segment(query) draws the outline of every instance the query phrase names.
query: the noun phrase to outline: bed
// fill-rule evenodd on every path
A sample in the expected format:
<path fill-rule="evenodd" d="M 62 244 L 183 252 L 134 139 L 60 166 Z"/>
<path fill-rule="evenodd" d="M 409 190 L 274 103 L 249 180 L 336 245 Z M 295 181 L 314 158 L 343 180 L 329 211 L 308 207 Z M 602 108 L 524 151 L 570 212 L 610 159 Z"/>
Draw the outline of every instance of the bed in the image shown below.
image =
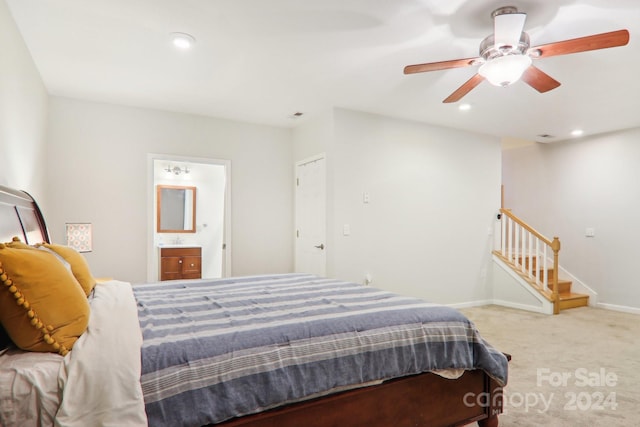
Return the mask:
<path fill-rule="evenodd" d="M 0 388 L 0 425 L 146 425 L 247 427 L 288 426 L 455 426 L 476 422 L 481 426 L 497 426 L 502 407 L 502 389 L 507 380 L 507 357 L 484 341 L 472 323 L 454 309 L 348 282 L 304 274 L 290 273 L 209 280 L 190 280 L 132 285 L 114 280 L 83 288 L 81 279 L 75 292 L 88 300 L 89 314 L 85 329 L 74 333 L 68 351 L 24 351 L 11 345 L 0 354 Z M 45 221 L 34 199 L 26 193 L 0 186 L 0 241 L 28 245 L 50 241 Z M 54 345 L 60 340 L 57 327 L 44 324 L 42 332 Z M 36 257 L 33 248 L 15 249 Z M 0 288 L 0 299 L 8 291 L 13 285 Z"/>

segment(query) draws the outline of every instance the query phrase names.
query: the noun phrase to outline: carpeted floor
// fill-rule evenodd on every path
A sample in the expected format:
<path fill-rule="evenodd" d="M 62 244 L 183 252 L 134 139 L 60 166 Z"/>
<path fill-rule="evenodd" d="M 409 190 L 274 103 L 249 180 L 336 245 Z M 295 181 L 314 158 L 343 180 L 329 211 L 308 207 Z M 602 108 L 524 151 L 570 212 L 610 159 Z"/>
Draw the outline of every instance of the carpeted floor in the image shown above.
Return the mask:
<path fill-rule="evenodd" d="M 640 316 L 631 314 L 586 307 L 566 310 L 555 316 L 544 315 L 496 306 L 486 306 L 460 310 L 475 323 L 484 338 L 499 350 L 512 355 L 509 373 L 509 383 L 505 390 L 505 412 L 500 418 L 500 427 L 526 426 L 640 426 Z"/>

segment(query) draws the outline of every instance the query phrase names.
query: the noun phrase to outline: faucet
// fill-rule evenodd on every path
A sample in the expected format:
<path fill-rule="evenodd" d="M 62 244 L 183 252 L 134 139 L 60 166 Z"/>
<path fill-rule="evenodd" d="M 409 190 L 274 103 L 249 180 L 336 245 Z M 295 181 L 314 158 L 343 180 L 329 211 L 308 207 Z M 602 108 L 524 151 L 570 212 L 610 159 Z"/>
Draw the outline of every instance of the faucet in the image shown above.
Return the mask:
<path fill-rule="evenodd" d="M 179 237 L 181 236 L 177 236 L 174 240 L 173 244 L 179 244 L 183 243 L 181 238 Z"/>

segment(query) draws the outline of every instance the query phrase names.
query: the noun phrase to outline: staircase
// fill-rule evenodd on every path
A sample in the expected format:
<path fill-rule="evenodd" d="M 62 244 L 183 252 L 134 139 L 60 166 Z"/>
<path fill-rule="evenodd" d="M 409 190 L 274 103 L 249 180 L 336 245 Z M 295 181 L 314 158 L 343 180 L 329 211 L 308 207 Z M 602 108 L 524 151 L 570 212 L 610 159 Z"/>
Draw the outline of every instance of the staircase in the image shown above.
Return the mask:
<path fill-rule="evenodd" d="M 589 298 L 588 294 L 572 293 L 572 281 L 570 280 L 558 278 L 558 292 L 559 310 L 588 306 Z M 544 269 L 538 269 L 536 265 L 537 263 L 537 258 L 532 258 L 532 263 L 533 269 L 532 274 L 538 278 L 544 278 Z M 554 283 L 550 280 L 548 296 L 543 293 L 551 302 L 553 297 Z M 549 267 L 546 272 L 548 278 L 554 278 L 554 267 Z M 529 261 L 530 258 L 525 257 L 524 261 L 525 269 L 528 269 Z M 533 286 L 540 291 L 542 290 L 539 286 L 534 284 Z M 518 263 L 524 263 L 521 256 Z"/>
<path fill-rule="evenodd" d="M 582 307 L 588 306 L 589 300 L 589 295 L 585 294 L 575 293 L 571 292 L 571 286 L 572 282 L 567 280 L 560 280 L 559 283 L 559 309 L 562 310 L 571 308 Z"/>
<path fill-rule="evenodd" d="M 560 242 L 558 238 L 548 239 L 518 218 L 508 210 L 501 208 L 501 242 L 500 249 L 492 252 L 497 256 L 543 297 L 553 304 L 553 313 L 558 314 L 561 310 L 585 306 L 589 304 L 589 295 L 572 292 L 572 281 L 558 278 L 559 270 L 558 255 L 560 248 Z"/>

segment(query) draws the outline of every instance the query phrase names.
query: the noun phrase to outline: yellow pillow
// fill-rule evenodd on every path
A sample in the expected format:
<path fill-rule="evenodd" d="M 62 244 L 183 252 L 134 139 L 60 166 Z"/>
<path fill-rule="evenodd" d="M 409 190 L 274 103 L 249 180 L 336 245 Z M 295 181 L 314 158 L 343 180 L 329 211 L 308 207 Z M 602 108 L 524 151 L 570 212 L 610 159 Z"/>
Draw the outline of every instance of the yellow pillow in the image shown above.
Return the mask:
<path fill-rule="evenodd" d="M 38 244 L 35 246 L 31 246 L 22 242 L 19 237 L 14 236 L 10 242 L 4 244 L 8 247 L 17 249 L 36 250 L 41 250 L 46 251 L 55 256 L 57 260 L 63 264 L 67 270 L 71 271 L 71 265 L 62 256 L 50 249 L 45 247 L 42 243 Z"/>
<path fill-rule="evenodd" d="M 67 262 L 69 263 L 73 274 L 82 287 L 87 297 L 95 287 L 96 281 L 92 275 L 88 264 L 85 258 L 81 254 L 71 247 L 60 245 L 43 243 L 43 244 L 37 246 L 42 246 L 54 252 L 63 258 Z"/>
<path fill-rule="evenodd" d="M 89 305 L 84 291 L 70 272 L 51 254 L 44 251 L 12 248 L 0 243 L 0 322 L 16 346 L 26 351 L 55 352 L 66 355 L 78 338 L 87 328 L 89 317 Z"/>
<path fill-rule="evenodd" d="M 19 237 L 13 237 L 11 242 L 5 243 L 5 245 L 11 248 L 20 249 L 35 249 L 35 247 L 34 247 L 22 242 Z"/>

